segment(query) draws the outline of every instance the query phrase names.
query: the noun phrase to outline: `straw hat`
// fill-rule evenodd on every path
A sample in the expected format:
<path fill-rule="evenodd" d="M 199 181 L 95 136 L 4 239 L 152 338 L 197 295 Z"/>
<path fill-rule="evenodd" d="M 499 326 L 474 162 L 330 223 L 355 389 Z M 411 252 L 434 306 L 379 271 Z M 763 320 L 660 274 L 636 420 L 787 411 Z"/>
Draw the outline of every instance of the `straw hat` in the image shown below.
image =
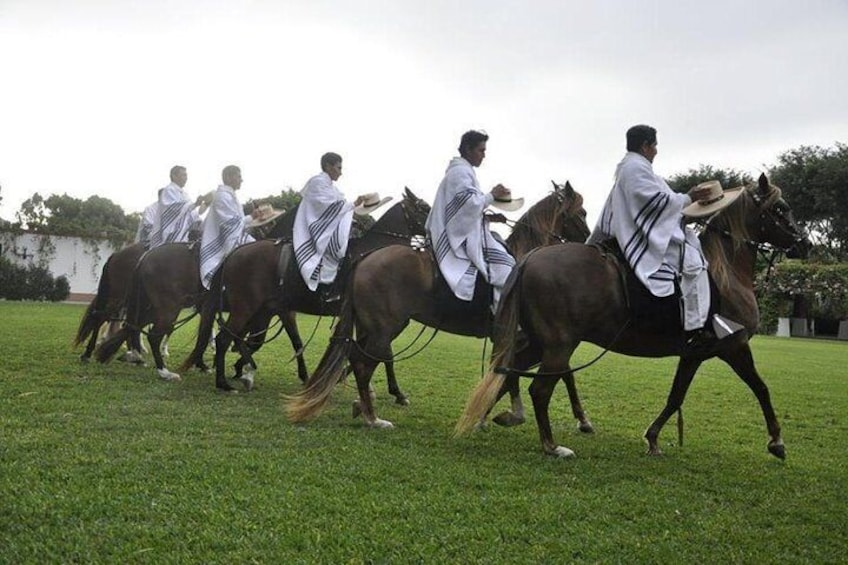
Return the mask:
<path fill-rule="evenodd" d="M 353 212 L 358 215 L 368 215 L 386 203 L 392 200 L 391 196 L 386 197 L 381 199 L 378 193 L 367 193 L 362 195 L 361 194 L 362 203 L 354 208 Z"/>
<path fill-rule="evenodd" d="M 712 180 L 698 184 L 696 188 L 708 188 L 709 192 L 707 196 L 690 204 L 682 210 L 682 214 L 688 217 L 697 218 L 710 215 L 728 206 L 736 200 L 742 193 L 745 187 L 739 187 L 727 190 L 723 190 L 720 182 L 716 180 Z"/>
<path fill-rule="evenodd" d="M 494 207 L 507 212 L 515 211 L 524 206 L 524 197 L 514 198 L 511 195 L 509 191 L 505 197 L 495 198 L 491 205 Z"/>
<path fill-rule="evenodd" d="M 256 209 L 251 219 L 246 225 L 246 229 L 253 229 L 264 225 L 276 219 L 286 211 L 274 209 L 270 204 L 261 204 Z"/>

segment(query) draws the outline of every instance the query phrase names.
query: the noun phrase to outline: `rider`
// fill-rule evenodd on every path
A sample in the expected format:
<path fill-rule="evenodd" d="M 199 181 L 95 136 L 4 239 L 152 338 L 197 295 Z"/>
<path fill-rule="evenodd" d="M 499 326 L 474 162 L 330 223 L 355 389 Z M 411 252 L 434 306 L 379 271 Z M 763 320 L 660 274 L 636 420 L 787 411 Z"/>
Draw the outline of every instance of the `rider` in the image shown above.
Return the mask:
<path fill-rule="evenodd" d="M 686 194 L 674 192 L 661 177 L 653 172 L 652 164 L 657 152 L 657 133 L 655 128 L 645 125 L 635 125 L 626 132 L 627 152 L 616 168 L 614 184 L 594 230 L 587 240 L 591 245 L 614 237 L 639 281 L 656 297 L 671 297 L 679 284 L 683 306 L 682 321 L 689 345 L 715 339 L 715 335 L 705 328 L 710 308 L 710 287 L 707 270 L 708 264 L 702 252 L 700 242 L 695 231 L 684 225 L 685 208 L 711 195 L 709 182 L 694 187 Z M 718 207 L 712 207 L 713 212 L 730 203 L 729 197 Z M 729 323 L 733 329 L 738 325 L 719 317 L 719 322 Z M 718 331 L 723 337 L 734 332 Z"/>
<path fill-rule="evenodd" d="M 177 165 L 170 169 L 171 183 L 159 191 L 157 204 L 150 235 L 150 249 L 168 243 L 188 242 L 189 232 L 194 224 L 200 221 L 199 215 L 195 208 L 201 203 L 201 199 L 193 203 L 184 189 L 187 181 L 187 171 L 185 167 Z"/>
<path fill-rule="evenodd" d="M 502 215 L 486 216 L 485 211 L 491 205 L 507 211 L 515 210 L 523 206 L 523 199 L 512 199 L 510 190 L 501 184 L 496 185 L 490 192 L 484 193 L 480 188 L 474 168 L 479 167 L 485 157 L 488 135 L 483 132 L 472 130 L 462 134 L 459 149 L 460 155 L 449 162 L 444 178 L 439 186 L 426 225 L 427 233 L 433 247 L 439 269 L 456 297 L 465 301 L 472 301 L 478 271 L 493 288 L 493 300 L 492 311 L 496 310 L 502 287 L 516 262 L 503 244 L 494 237 L 489 228 L 490 221 L 505 221 Z"/>
<path fill-rule="evenodd" d="M 146 248 L 150 247 L 151 232 L 153 228 L 153 223 L 158 207 L 158 201 L 156 201 L 146 207 L 142 213 L 134 242 L 142 244 Z"/>
<path fill-rule="evenodd" d="M 215 273 L 227 255 L 238 246 L 255 240 L 245 230 L 247 221 L 251 219 L 251 215 L 245 216 L 235 192 L 241 187 L 242 179 L 240 168 L 234 165 L 229 165 L 222 170 L 222 183 L 214 194 L 208 213 L 203 221 L 200 250 L 200 276 L 203 286 L 208 289 Z"/>
<path fill-rule="evenodd" d="M 320 158 L 322 172 L 309 179 L 301 192 L 302 199 L 298 207 L 294 223 L 293 236 L 294 253 L 300 273 L 310 291 L 320 290 L 324 301 L 338 300 L 339 294 L 333 284 L 337 277 L 340 265 L 346 254 L 354 213 L 367 214 L 388 199 L 379 202 L 375 205 L 365 206 L 365 195 L 358 196 L 352 203 L 348 202 L 335 183 L 342 174 L 342 156 L 329 151 Z"/>

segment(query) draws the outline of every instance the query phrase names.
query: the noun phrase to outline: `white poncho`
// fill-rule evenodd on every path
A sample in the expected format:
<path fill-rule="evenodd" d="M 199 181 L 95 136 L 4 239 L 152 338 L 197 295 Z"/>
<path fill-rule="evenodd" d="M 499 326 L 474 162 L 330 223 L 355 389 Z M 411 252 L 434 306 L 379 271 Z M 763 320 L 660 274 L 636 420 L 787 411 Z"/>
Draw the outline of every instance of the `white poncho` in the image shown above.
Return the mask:
<path fill-rule="evenodd" d="M 250 216 L 244 216 L 242 208 L 233 189 L 226 185 L 220 185 L 215 193 L 202 227 L 200 254 L 200 275 L 203 286 L 208 289 L 215 273 L 227 255 L 234 249 L 240 245 L 253 241 L 252 237 L 245 232 L 245 226 Z"/>
<path fill-rule="evenodd" d="M 298 266 L 307 287 L 314 292 L 320 284 L 332 283 L 337 276 L 339 265 L 346 254 L 353 216 L 354 205 L 346 201 L 343 195 L 326 172 L 322 172 L 309 180 L 301 191 L 302 200 L 299 205 L 293 228 L 293 245 Z"/>
<path fill-rule="evenodd" d="M 150 247 L 153 248 L 167 243 L 188 241 L 189 232 L 194 222 L 199 220 L 194 204 L 182 187 L 172 182 L 167 186 L 160 190 L 157 205 L 157 211 L 153 221 L 150 239 Z"/>
<path fill-rule="evenodd" d="M 433 205 L 427 220 L 426 227 L 441 272 L 454 294 L 461 300 L 472 301 L 478 271 L 494 288 L 494 301 L 497 305 L 502 287 L 516 262 L 503 245 L 492 236 L 484 211 L 493 201 L 492 193 L 482 193 L 473 166 L 461 156 L 450 161 L 444 177 L 437 191 Z"/>
<path fill-rule="evenodd" d="M 135 242 L 141 244 L 146 247 L 150 247 L 150 240 L 154 219 L 157 212 L 158 202 L 154 202 L 145 208 L 142 214 L 137 231 Z"/>
<path fill-rule="evenodd" d="M 707 263 L 702 253 L 699 239 L 693 230 L 684 227 L 682 209 L 692 202 L 688 195 L 674 192 L 663 179 L 653 172 L 651 162 L 639 153 L 628 152 L 616 168 L 615 182 L 594 230 L 586 243 L 599 243 L 612 237 L 616 239 L 630 265 L 638 278 L 655 297 L 667 297 L 674 293 L 674 281 L 681 275 L 680 283 L 684 301 L 684 329 L 695 329 L 703 326 L 709 310 L 709 285 L 707 275 Z"/>

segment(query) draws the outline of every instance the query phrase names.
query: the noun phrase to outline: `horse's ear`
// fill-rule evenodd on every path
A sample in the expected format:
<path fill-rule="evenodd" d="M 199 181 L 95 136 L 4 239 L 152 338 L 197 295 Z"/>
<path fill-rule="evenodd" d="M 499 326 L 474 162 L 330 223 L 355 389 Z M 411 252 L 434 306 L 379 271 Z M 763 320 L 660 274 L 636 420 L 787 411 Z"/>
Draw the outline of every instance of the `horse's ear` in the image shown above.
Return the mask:
<path fill-rule="evenodd" d="M 553 180 L 551 180 L 552 186 L 553 184 L 553 189 L 555 192 L 560 190 L 560 186 Z"/>
<path fill-rule="evenodd" d="M 767 177 L 766 177 L 765 173 L 761 173 L 761 174 L 758 180 L 758 185 L 760 193 L 765 194 L 769 193 L 770 189 L 770 184 Z"/>
<path fill-rule="evenodd" d="M 406 198 L 410 198 L 412 194 L 409 188 L 405 186 L 404 189 L 404 194 Z"/>
<path fill-rule="evenodd" d="M 570 181 L 566 181 L 564 188 L 566 195 L 566 197 L 571 198 L 574 196 L 574 192 L 575 192 L 571 184 L 570 185 Z"/>

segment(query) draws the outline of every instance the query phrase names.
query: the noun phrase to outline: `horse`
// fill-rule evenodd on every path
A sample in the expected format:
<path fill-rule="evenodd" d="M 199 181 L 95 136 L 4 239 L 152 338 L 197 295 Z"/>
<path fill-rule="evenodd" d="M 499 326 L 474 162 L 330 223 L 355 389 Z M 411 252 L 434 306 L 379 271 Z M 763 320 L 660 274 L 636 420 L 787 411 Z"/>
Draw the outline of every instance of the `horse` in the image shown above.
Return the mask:
<path fill-rule="evenodd" d="M 673 383 L 664 408 L 644 433 L 650 455 L 659 455 L 658 435 L 670 416 L 680 409 L 696 371 L 705 360 L 716 357 L 727 363 L 754 393 L 762 409 L 769 437 L 768 452 L 783 460 L 786 451 L 767 387 L 756 369 L 749 342 L 758 327 L 759 315 L 754 288 L 755 262 L 759 247 L 769 245 L 789 251 L 807 244 L 779 190 L 762 174 L 756 182 L 746 186 L 741 197 L 708 220 L 699 237 L 718 291 L 718 313 L 745 326 L 743 330 L 699 348 L 688 347 L 681 325 L 647 328 L 631 316 L 619 264 L 593 245 L 566 244 L 540 249 L 516 267 L 501 302 L 489 371 L 470 397 L 456 428 L 457 435 L 470 431 L 501 393 L 507 373 L 533 377 L 530 390 L 542 447 L 546 454 L 562 457 L 573 456 L 571 449 L 555 444 L 547 411 L 554 387 L 562 375 L 574 385 L 570 357 L 581 341 L 588 341 L 611 351 L 638 357 L 679 356 Z M 537 374 L 515 370 L 519 356 L 532 358 L 539 367 Z M 575 389 L 568 389 L 573 413 L 577 417 L 584 413 Z M 529 342 L 521 352 L 516 339 L 519 326 Z"/>
<path fill-rule="evenodd" d="M 325 302 L 318 292 L 309 291 L 295 265 L 290 250 L 286 255 L 289 260 L 282 260 L 287 265 L 280 272 L 281 254 L 284 250 L 273 241 L 258 241 L 239 248 L 227 257 L 212 284 L 210 291 L 210 299 L 202 311 L 195 348 L 182 365 L 182 370 L 194 366 L 202 367 L 203 353 L 210 339 L 216 313 L 226 305 L 229 312 L 228 320 L 220 322 L 220 330 L 215 339 L 216 388 L 226 391 L 234 389 L 224 376 L 227 347 L 234 343 L 241 355 L 236 365 L 236 375 L 247 390 L 252 389 L 256 365 L 251 355 L 261 347 L 270 320 L 276 314 L 282 321 L 296 352 L 299 379 L 305 383 L 308 373 L 302 353 L 303 346 L 294 320 L 297 312 L 318 315 L 337 315 L 339 301 Z M 409 246 L 413 236 L 424 236 L 424 226 L 430 207 L 406 188 L 402 201 L 393 206 L 359 237 L 350 240 L 346 261 L 390 244 Z M 407 401 L 397 385 L 392 364 L 386 364 L 389 390 L 401 405 Z M 344 265 L 338 276 L 342 280 L 348 275 Z M 247 373 L 242 374 L 242 367 L 248 367 Z"/>
<path fill-rule="evenodd" d="M 122 317 L 121 313 L 125 305 L 127 293 L 132 277 L 132 272 L 145 250 L 143 244 L 137 243 L 128 246 L 112 254 L 103 266 L 96 294 L 83 314 L 74 342 L 75 347 L 88 340 L 84 351 L 80 356 L 80 362 L 88 363 L 98 341 L 98 331 L 105 322 L 115 323 Z"/>
<path fill-rule="evenodd" d="M 133 271 L 126 300 L 127 322 L 125 326 L 105 340 L 97 350 L 97 358 L 101 363 L 110 360 L 124 340 L 140 345 L 139 333 L 146 325 L 154 324 L 147 335 L 158 373 L 165 380 L 179 380 L 180 376 L 166 368 L 162 354 L 162 342 L 174 329 L 174 324 L 182 309 L 192 307 L 196 309 L 201 307 L 205 292 L 199 277 L 198 243 L 170 243 L 155 247 L 142 255 Z M 291 238 L 296 207 L 278 218 L 271 227 L 265 226 L 258 236 L 277 238 Z"/>
<path fill-rule="evenodd" d="M 302 391 L 285 402 L 289 421 L 302 422 L 317 416 L 326 402 L 334 384 L 340 377 L 349 361 L 355 375 L 360 398 L 354 413 L 361 413 L 368 427 L 392 427 L 392 423 L 378 418 L 368 391 L 372 374 L 378 362 L 391 359 L 391 343 L 413 319 L 428 326 L 455 334 L 488 338 L 491 332 L 491 318 L 488 288 L 478 287 L 471 303 L 456 298 L 441 277 L 432 252 L 394 246 L 375 252 L 361 260 L 353 272 L 333 338 L 316 370 Z M 563 187 L 554 183 L 554 190 L 520 217 L 506 242 L 511 253 L 519 259 L 535 248 L 565 241 L 584 241 L 589 234 L 582 197 L 568 182 Z M 511 389 L 515 418 L 523 419 L 516 379 Z M 357 338 L 352 339 L 355 326 Z"/>

